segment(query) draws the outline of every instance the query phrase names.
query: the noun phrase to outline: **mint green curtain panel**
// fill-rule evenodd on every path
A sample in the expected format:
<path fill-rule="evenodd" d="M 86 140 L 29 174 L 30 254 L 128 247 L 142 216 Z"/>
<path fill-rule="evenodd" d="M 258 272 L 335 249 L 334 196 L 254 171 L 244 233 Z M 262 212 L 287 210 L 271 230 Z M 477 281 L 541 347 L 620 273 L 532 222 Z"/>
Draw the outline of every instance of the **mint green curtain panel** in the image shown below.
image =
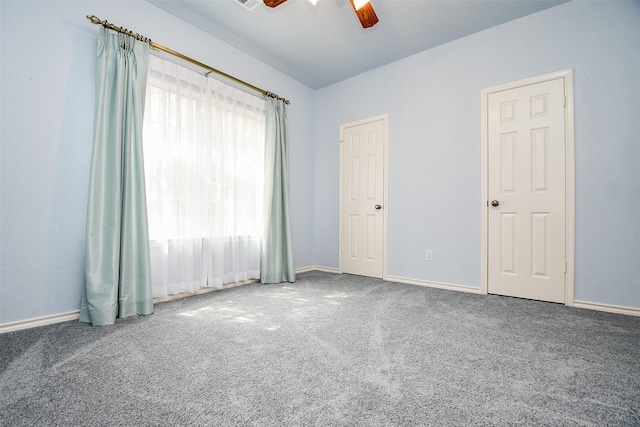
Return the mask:
<path fill-rule="evenodd" d="M 96 94 L 93 151 L 90 175 L 86 238 L 86 279 L 81 306 L 80 321 L 100 325 L 114 324 L 117 317 L 152 314 L 153 310 L 150 269 L 148 231 L 142 147 L 142 129 L 149 49 L 149 45 L 122 34 L 112 33 L 101 27 L 98 37 L 96 81 Z"/>
<path fill-rule="evenodd" d="M 266 106 L 265 141 L 265 151 L 264 214 L 265 218 L 262 257 L 261 262 L 261 283 L 265 284 L 269 283 L 294 282 L 295 278 L 289 211 L 289 173 L 287 120 L 284 102 L 276 99 L 269 99 Z"/>

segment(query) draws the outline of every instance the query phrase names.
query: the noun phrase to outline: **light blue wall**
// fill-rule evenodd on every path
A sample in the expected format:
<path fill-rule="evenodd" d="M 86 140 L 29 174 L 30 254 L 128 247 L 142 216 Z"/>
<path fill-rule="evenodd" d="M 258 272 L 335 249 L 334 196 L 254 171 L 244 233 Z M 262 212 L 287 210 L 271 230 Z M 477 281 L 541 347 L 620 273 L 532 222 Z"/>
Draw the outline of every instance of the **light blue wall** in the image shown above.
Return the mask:
<path fill-rule="evenodd" d="M 92 14 L 150 37 L 160 43 L 292 100 L 288 109 L 291 145 L 291 211 L 296 267 L 313 266 L 313 195 L 308 189 L 313 187 L 314 93 L 311 89 L 197 29 L 173 17 L 144 1 L 1 1 L 0 5 L 1 23 L 1 97 L 0 300 L 0 323 L 78 310 L 84 277 L 84 231 L 93 116 L 95 59 L 97 28 L 84 17 Z"/>
<path fill-rule="evenodd" d="M 574 68 L 576 195 L 576 223 L 575 300 L 640 308 L 640 90 L 640 2 L 573 1 L 458 40 L 317 91 L 316 106 L 315 256 L 317 265 L 338 268 L 338 229 L 339 125 L 382 113 L 389 113 L 389 244 L 388 273 L 393 276 L 479 287 L 481 282 L 480 247 L 480 139 L 480 93 L 483 88 L 565 69 Z M 433 249 L 433 262 L 424 262 L 425 249 Z"/>
<path fill-rule="evenodd" d="M 84 269 L 84 234 L 87 182 L 91 150 L 96 30 L 84 17 L 91 13 L 146 35 L 166 45 L 292 100 L 290 108 L 292 221 L 296 267 L 315 265 L 338 268 L 338 132 L 340 124 L 389 112 L 389 186 L 389 275 L 470 286 L 480 285 L 480 92 L 482 88 L 567 68 L 575 69 L 576 201 L 576 299 L 640 308 L 640 138 L 640 2 L 571 2 L 444 45 L 316 92 L 199 30 L 142 1 L 0 1 L 0 6 L 1 73 L 0 228 L 0 323 L 78 310 Z M 424 249 L 433 249 L 434 262 L 424 262 Z"/>

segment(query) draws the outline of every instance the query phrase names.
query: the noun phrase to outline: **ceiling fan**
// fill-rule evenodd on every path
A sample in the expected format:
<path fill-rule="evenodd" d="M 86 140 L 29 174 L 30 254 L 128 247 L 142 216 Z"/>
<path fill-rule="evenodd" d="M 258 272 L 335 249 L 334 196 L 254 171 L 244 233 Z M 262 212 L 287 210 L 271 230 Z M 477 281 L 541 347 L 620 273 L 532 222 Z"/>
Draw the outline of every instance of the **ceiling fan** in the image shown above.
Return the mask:
<path fill-rule="evenodd" d="M 368 0 L 349 0 L 363 28 L 368 28 L 373 26 L 379 22 L 378 18 L 373 8 Z M 263 0 L 265 5 L 269 7 L 274 8 L 288 0 Z M 317 0 L 309 0 L 311 3 L 316 4 Z"/>

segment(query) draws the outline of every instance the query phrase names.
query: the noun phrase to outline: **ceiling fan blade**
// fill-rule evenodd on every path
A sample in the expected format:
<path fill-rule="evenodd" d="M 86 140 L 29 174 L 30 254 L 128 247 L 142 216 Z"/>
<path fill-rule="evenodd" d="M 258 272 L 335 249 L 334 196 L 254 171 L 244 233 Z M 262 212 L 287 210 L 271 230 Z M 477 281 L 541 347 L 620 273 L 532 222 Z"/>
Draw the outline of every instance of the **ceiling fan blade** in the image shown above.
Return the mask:
<path fill-rule="evenodd" d="M 353 0 L 349 0 L 356 14 L 360 21 L 363 28 L 368 28 L 373 26 L 379 22 L 378 18 L 370 2 L 366 4 L 357 11 Z"/>
<path fill-rule="evenodd" d="M 269 7 L 274 8 L 279 5 L 285 2 L 287 0 L 263 0 L 264 4 Z"/>

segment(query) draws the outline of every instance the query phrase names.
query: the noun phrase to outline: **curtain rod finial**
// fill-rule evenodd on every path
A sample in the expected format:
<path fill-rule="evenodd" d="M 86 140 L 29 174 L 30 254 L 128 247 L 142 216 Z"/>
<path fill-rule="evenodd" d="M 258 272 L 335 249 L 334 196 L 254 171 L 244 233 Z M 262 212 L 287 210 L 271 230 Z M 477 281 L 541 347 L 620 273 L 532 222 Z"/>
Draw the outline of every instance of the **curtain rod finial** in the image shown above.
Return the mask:
<path fill-rule="evenodd" d="M 98 17 L 97 17 L 94 15 L 87 15 L 86 18 L 90 20 L 93 24 L 100 24 L 101 22 Z"/>

